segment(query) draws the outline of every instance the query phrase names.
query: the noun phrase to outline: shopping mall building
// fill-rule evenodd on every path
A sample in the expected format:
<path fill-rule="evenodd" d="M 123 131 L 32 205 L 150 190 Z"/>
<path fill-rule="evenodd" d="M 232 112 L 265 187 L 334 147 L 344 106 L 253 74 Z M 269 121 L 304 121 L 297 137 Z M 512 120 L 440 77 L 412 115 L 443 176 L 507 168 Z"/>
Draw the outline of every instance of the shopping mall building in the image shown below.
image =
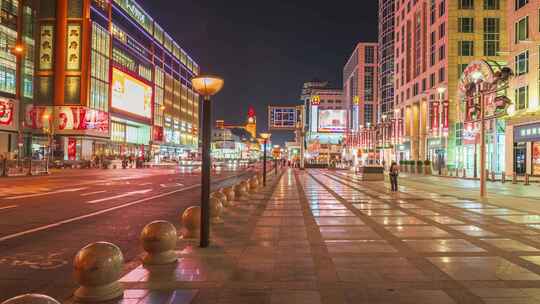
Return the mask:
<path fill-rule="evenodd" d="M 28 7 L 22 4 L 29 1 L 2 0 L 2 14 L 7 2 L 12 4 L 7 7 L 22 16 L 22 22 L 15 22 L 15 26 L 28 27 L 26 31 L 17 31 L 8 24 L 1 24 L 2 39 L 21 41 L 26 50 L 21 70 L 23 85 L 19 95 L 14 91 L 18 84 L 0 84 L 0 90 L 6 89 L 8 99 L 0 99 L 0 110 L 13 108 L 13 118 L 7 119 L 0 115 L 0 141 L 5 142 L 4 130 L 13 132 L 9 144 L 0 143 L 0 152 L 16 152 L 20 146 L 26 155 L 42 156 L 51 147 L 56 159 L 73 160 L 86 160 L 95 155 L 118 157 L 124 155 L 142 156 L 146 158 L 187 157 L 198 151 L 199 107 L 199 98 L 192 88 L 189 80 L 198 73 L 199 67 L 190 57 L 141 6 L 132 0 L 41 0 Z M 0 81 L 19 78 L 10 74 L 12 70 L 17 70 L 16 55 L 10 55 L 8 50 L 1 50 L 16 63 L 2 61 L 0 65 L 7 77 L 0 77 Z M 20 121 L 16 118 L 20 104 Z"/>

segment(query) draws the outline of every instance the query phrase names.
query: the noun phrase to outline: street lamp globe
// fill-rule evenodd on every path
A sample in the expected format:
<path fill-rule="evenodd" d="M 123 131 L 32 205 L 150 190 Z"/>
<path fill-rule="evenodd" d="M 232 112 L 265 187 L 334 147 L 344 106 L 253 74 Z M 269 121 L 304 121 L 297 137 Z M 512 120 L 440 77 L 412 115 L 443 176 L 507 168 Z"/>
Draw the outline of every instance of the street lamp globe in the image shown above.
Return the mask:
<path fill-rule="evenodd" d="M 263 140 L 267 140 L 270 139 L 271 135 L 271 133 L 261 133 L 260 135 Z"/>
<path fill-rule="evenodd" d="M 191 80 L 193 87 L 197 93 L 204 97 L 212 96 L 218 93 L 222 89 L 224 84 L 224 80 L 220 77 L 211 75 L 203 75 L 192 78 Z"/>
<path fill-rule="evenodd" d="M 446 88 L 444 87 L 439 87 L 437 90 L 437 91 L 439 94 L 443 94 L 446 90 Z"/>

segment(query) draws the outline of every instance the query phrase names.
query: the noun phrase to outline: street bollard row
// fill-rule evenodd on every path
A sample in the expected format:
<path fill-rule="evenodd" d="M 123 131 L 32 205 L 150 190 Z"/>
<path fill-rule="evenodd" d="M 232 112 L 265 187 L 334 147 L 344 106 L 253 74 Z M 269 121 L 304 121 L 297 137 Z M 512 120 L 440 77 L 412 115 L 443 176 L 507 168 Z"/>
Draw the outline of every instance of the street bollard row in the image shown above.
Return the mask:
<path fill-rule="evenodd" d="M 124 257 L 119 247 L 111 243 L 105 242 L 96 242 L 83 247 L 76 255 L 73 263 L 75 279 L 79 286 L 74 293 L 75 302 L 92 303 L 104 302 L 123 297 L 124 290 L 119 281 L 122 274 L 124 263 Z M 141 260 L 145 266 L 175 264 L 179 258 L 175 251 L 178 238 L 176 227 L 170 222 L 159 220 L 147 224 L 143 229 L 140 235 L 140 241 L 145 253 Z M 210 205 L 211 223 L 220 224 L 224 222 L 222 216 L 224 208 L 233 207 L 235 200 L 245 200 L 249 198 L 249 193 L 254 194 L 262 189 L 263 174 L 256 174 L 249 179 L 232 186 L 221 189 L 211 194 Z M 195 239 L 200 236 L 201 222 L 201 210 L 199 206 L 193 206 L 186 209 L 181 216 L 182 229 L 180 235 L 180 239 Z M 61 304 L 57 300 L 45 295 L 37 294 L 26 294 L 12 298 L 0 304 Z"/>

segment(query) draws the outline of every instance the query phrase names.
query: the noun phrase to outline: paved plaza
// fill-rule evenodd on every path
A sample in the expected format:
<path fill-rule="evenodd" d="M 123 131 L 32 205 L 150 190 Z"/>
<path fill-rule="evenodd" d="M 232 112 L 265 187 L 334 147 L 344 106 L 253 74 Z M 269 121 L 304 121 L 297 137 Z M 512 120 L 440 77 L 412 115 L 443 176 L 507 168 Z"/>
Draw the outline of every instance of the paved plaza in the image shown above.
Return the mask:
<path fill-rule="evenodd" d="M 135 265 L 121 278 L 126 290 L 122 303 L 136 304 L 151 303 L 280 303 L 416 303 L 540 303 L 540 214 L 460 198 L 460 193 L 435 194 L 419 189 L 402 188 L 403 192 L 391 194 L 383 182 L 361 182 L 345 171 L 310 170 L 298 171 L 288 170 L 261 193 L 241 202 L 226 211 L 224 224 L 213 226 L 213 246 L 209 249 L 199 249 L 195 241 L 181 240 L 178 248 L 179 260 L 177 265 L 144 267 Z"/>

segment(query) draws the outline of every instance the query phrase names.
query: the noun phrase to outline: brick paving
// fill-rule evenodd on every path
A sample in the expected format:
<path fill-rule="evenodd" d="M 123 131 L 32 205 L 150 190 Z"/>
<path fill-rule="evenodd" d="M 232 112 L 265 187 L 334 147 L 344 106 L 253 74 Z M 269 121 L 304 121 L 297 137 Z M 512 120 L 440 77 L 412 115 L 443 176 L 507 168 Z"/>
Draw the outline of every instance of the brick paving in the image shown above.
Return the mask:
<path fill-rule="evenodd" d="M 393 195 L 382 182 L 360 182 L 352 175 L 341 172 L 318 170 L 297 171 L 289 170 L 262 192 L 226 211 L 224 224 L 213 226 L 213 247 L 200 250 L 194 242 L 181 241 L 178 248 L 179 261 L 176 265 L 149 267 L 138 266 L 122 278 L 126 293 L 121 303 L 139 304 L 150 303 L 254 303 L 258 304 L 323 303 L 540 303 L 540 214 L 513 208 L 508 208 L 460 198 L 458 193 L 437 194 L 418 189 L 409 189 Z"/>

